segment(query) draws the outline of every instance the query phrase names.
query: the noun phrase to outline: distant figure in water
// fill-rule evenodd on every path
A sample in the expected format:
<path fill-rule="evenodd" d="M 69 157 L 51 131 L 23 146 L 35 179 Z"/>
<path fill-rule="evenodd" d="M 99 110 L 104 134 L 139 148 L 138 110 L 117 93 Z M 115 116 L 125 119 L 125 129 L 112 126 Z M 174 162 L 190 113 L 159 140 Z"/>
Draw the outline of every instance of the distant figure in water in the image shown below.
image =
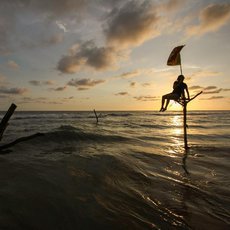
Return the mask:
<path fill-rule="evenodd" d="M 182 81 L 184 81 L 184 77 L 183 75 L 179 75 L 176 81 L 174 82 L 173 87 L 173 91 L 170 93 L 162 96 L 162 103 L 161 107 L 160 112 L 163 112 L 167 110 L 168 105 L 170 101 L 171 100 L 173 100 L 178 101 L 182 95 L 183 99 L 185 96 L 184 90 L 186 91 L 188 100 L 190 99 L 189 93 L 187 85 Z M 166 104 L 165 104 L 165 100 L 166 100 Z M 164 103 L 165 105 L 165 107 L 164 108 Z"/>

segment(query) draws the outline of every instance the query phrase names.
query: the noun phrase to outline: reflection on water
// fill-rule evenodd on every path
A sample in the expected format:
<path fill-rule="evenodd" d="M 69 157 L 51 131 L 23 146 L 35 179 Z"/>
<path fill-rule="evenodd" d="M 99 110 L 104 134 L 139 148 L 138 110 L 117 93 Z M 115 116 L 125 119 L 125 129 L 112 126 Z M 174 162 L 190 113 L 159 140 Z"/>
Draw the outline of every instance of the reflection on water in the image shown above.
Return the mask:
<path fill-rule="evenodd" d="M 189 150 L 185 150 L 184 148 L 183 129 L 183 116 L 179 115 L 176 115 L 169 117 L 168 125 L 171 126 L 170 130 L 170 134 L 171 144 L 170 148 L 167 152 L 171 155 L 173 154 L 176 158 L 177 157 L 181 158 L 181 165 L 183 169 L 183 171 L 187 174 L 185 175 L 189 175 L 189 172 L 187 168 L 187 161 Z M 171 172 L 175 175 L 179 175 L 181 173 L 177 171 L 175 171 Z"/>
<path fill-rule="evenodd" d="M 172 127 L 171 131 L 172 135 L 180 136 L 182 134 L 183 128 L 182 116 L 178 115 L 177 115 L 170 117 L 169 124 L 170 126 L 170 123 Z"/>

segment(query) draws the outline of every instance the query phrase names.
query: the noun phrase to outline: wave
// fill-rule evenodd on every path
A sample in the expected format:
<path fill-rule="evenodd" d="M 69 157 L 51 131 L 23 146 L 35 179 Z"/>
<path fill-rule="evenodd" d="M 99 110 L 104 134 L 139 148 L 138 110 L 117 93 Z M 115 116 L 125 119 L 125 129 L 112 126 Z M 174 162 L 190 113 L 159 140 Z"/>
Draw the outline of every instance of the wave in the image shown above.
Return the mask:
<path fill-rule="evenodd" d="M 69 125 L 63 125 L 53 131 L 51 131 L 44 133 L 44 136 L 39 137 L 39 142 L 43 143 L 52 142 L 58 143 L 73 142 L 77 142 L 81 141 L 89 143 L 93 142 L 104 143 L 102 142 L 111 143 L 109 142 L 123 143 L 129 141 L 131 139 L 120 135 L 113 134 L 113 135 L 109 134 L 105 134 L 92 132 L 86 132 L 82 129 Z"/>
<path fill-rule="evenodd" d="M 111 113 L 107 114 L 107 116 L 116 117 L 124 117 L 133 116 L 133 113 L 119 113 L 115 112 L 117 113 Z"/>

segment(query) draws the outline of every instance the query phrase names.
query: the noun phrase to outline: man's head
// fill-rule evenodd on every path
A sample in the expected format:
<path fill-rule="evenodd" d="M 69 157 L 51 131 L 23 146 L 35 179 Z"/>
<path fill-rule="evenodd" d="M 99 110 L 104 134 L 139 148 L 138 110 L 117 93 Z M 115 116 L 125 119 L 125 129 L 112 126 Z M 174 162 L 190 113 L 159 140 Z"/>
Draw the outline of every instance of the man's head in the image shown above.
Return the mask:
<path fill-rule="evenodd" d="M 183 82 L 184 78 L 185 79 L 184 75 L 179 75 L 177 79 L 179 81 Z"/>

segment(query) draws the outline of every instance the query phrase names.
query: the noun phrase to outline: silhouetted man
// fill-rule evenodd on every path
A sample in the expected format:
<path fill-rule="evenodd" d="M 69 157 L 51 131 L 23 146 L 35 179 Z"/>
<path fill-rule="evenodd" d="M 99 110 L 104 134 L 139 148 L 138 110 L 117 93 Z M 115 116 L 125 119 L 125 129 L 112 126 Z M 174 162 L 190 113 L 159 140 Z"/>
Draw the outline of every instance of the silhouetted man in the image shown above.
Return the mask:
<path fill-rule="evenodd" d="M 173 87 L 173 92 L 162 96 L 162 103 L 161 107 L 160 112 L 163 112 L 167 110 L 168 105 L 171 99 L 172 100 L 178 101 L 182 95 L 183 99 L 185 96 L 184 90 L 185 92 L 186 90 L 188 101 L 190 98 L 189 93 L 187 85 L 182 81 L 184 81 L 184 77 L 183 75 L 179 75 L 177 79 L 178 80 L 174 82 Z M 166 104 L 165 104 L 165 100 L 166 100 Z M 165 107 L 164 108 L 164 103 L 165 105 Z"/>

